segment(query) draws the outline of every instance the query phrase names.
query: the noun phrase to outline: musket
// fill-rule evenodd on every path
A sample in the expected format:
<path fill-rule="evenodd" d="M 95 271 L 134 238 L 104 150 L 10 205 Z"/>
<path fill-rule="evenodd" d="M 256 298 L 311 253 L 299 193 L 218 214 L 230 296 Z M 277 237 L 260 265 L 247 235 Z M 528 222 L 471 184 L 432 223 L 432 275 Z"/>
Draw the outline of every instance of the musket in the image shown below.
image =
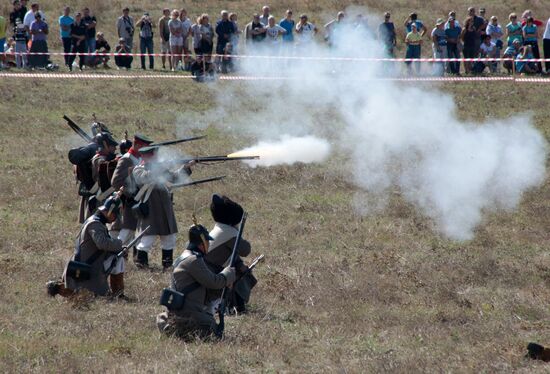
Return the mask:
<path fill-rule="evenodd" d="M 258 160 L 261 156 L 243 156 L 239 157 L 219 156 L 204 156 L 202 157 L 197 157 L 193 158 L 181 159 L 169 160 L 161 162 L 162 163 L 185 164 L 193 161 L 197 163 L 209 163 L 220 162 L 233 161 L 254 160 Z"/>
<path fill-rule="evenodd" d="M 115 267 L 118 260 L 118 259 L 122 257 L 128 249 L 132 247 L 141 240 L 141 239 L 146 233 L 150 228 L 152 226 L 148 226 L 138 235 L 129 243 L 125 246 L 123 246 L 123 249 L 119 252 L 116 255 L 113 259 L 109 267 L 104 273 L 109 274 L 114 267 Z"/>
<path fill-rule="evenodd" d="M 194 137 L 184 138 L 168 141 L 150 144 L 150 146 L 167 146 L 187 142 L 198 140 L 205 138 L 206 138 L 206 134 L 202 136 L 198 136 Z"/>
<path fill-rule="evenodd" d="M 227 291 L 228 287 L 227 286 L 223 288 L 221 296 L 221 302 L 218 311 L 219 322 L 216 330 L 216 334 L 219 338 L 223 338 L 224 326 L 224 319 L 226 306 L 225 295 Z M 236 254 L 238 250 L 242 237 L 247 218 L 247 213 L 243 212 L 238 234 L 236 238 L 229 262 L 229 267 L 234 267 L 236 258 L 237 258 Z"/>
<path fill-rule="evenodd" d="M 220 176 L 216 177 L 213 177 L 194 181 L 190 182 L 181 183 L 173 184 L 167 184 L 167 186 L 171 189 L 179 188 L 184 187 L 201 184 L 209 182 L 221 180 L 225 178 L 227 176 Z"/>
<path fill-rule="evenodd" d="M 69 126 L 76 133 L 85 140 L 90 143 L 94 142 L 93 141 L 92 137 L 90 136 L 72 120 L 67 116 L 65 114 L 63 117 L 67 122 Z"/>

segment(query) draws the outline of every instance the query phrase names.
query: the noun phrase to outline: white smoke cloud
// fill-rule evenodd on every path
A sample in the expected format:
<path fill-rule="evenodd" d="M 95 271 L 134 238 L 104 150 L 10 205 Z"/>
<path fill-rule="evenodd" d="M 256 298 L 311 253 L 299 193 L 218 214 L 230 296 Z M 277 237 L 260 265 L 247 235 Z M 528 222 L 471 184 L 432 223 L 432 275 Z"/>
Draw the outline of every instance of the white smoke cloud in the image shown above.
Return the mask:
<path fill-rule="evenodd" d="M 430 219 L 441 233 L 452 239 L 465 240 L 472 238 L 475 228 L 482 220 L 484 213 L 502 209 L 514 209 L 525 191 L 538 185 L 544 181 L 547 143 L 528 115 L 522 115 L 504 120 L 493 119 L 482 124 L 459 121 L 452 96 L 424 84 L 420 87 L 372 79 L 381 75 L 395 74 L 401 65 L 367 63 L 363 61 L 291 60 L 272 60 L 244 59 L 240 63 L 243 75 L 265 75 L 291 77 L 282 81 L 248 81 L 233 88 L 224 83 L 219 93 L 219 111 L 232 118 L 231 126 L 260 139 L 259 148 L 252 147 L 243 151 L 254 153 L 266 148 L 280 133 L 331 139 L 333 149 L 342 149 L 352 155 L 348 165 L 351 179 L 359 189 L 353 203 L 360 215 L 380 212 L 392 191 L 399 190 L 404 198 Z M 341 28 L 335 39 L 337 47 L 329 50 L 315 46 L 298 46 L 293 53 L 298 56 L 381 57 L 383 48 L 365 32 L 350 25 Z M 311 150 L 313 158 L 318 147 L 305 147 L 298 141 L 296 148 L 304 159 Z M 269 53 L 280 55 L 285 52 L 270 49 Z M 425 64 L 424 71 L 430 71 L 431 67 Z"/>
<path fill-rule="evenodd" d="M 261 141 L 255 145 L 229 155 L 233 157 L 244 156 L 260 156 L 260 160 L 250 160 L 244 161 L 248 166 L 255 167 L 259 166 L 266 167 L 285 164 L 290 165 L 297 163 L 317 163 L 325 161 L 329 156 L 331 147 L 328 141 L 313 136 L 295 137 L 284 135 L 277 141 Z"/>

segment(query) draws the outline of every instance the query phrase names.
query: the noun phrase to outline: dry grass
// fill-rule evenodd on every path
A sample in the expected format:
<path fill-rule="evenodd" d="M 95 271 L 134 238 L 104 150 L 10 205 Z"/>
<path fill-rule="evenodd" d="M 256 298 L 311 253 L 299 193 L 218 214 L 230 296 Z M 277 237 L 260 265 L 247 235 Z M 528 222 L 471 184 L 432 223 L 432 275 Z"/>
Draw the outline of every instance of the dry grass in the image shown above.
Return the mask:
<path fill-rule="evenodd" d="M 382 214 L 362 218 L 353 213 L 351 205 L 356 192 L 336 159 L 327 165 L 251 169 L 236 164 L 197 168 L 197 176 L 228 174 L 227 182 L 177 192 L 175 198 L 180 230 L 189 224 L 192 209 L 204 206 L 213 191 L 224 193 L 241 202 L 251 213 L 246 235 L 253 242 L 255 254 L 266 253 L 268 259 L 256 271 L 260 282 L 253 296 L 251 314 L 227 320 L 227 340 L 217 344 L 187 343 L 160 337 L 154 324 L 160 290 L 169 282 L 167 273 L 138 271 L 130 263 L 127 275 L 127 293 L 137 299 L 134 303 L 83 301 L 77 305 L 45 296 L 44 281 L 59 275 L 71 252 L 75 234 L 78 200 L 66 152 L 74 138 L 61 119 L 64 113 L 85 124 L 93 111 L 117 134 L 140 130 L 164 140 L 182 132 L 172 124 L 190 122 L 216 103 L 212 87 L 183 81 L 168 96 L 158 89 L 165 82 L 4 80 L 0 128 L 0 273 L 0 367 L 3 372 L 259 372 L 546 372 L 547 365 L 523 359 L 525 344 L 532 340 L 550 344 L 550 315 L 549 311 L 550 259 L 547 253 L 550 195 L 549 182 L 526 195 L 517 212 L 488 215 L 471 242 L 457 243 L 444 240 L 430 230 L 430 223 L 396 195 Z M 515 85 L 511 83 L 460 83 L 444 87 L 455 95 L 459 116 L 466 118 L 506 117 L 519 111 L 533 111 L 536 125 L 550 138 L 549 112 L 545 86 Z M 208 141 L 182 146 L 188 153 L 215 154 L 234 151 L 248 141 L 207 122 Z M 340 2 L 304 2 L 318 18 L 326 10 L 340 7 Z M 104 7 L 104 18 L 114 20 L 120 2 L 97 2 L 92 8 Z M 251 1 L 232 1 L 230 6 L 248 15 Z M 507 2 L 490 1 L 483 4 L 491 11 L 493 6 L 504 11 Z M 392 0 L 386 5 L 397 14 L 409 12 Z M 202 8 L 201 1 L 185 3 L 194 12 Z M 431 4 L 417 1 L 418 8 L 426 14 Z M 204 209 L 199 215 L 209 227 L 212 222 Z M 160 253 L 155 251 L 152 262 L 160 268 Z M 208 2 L 212 14 L 223 2 Z M 53 0 L 45 12 L 53 7 L 62 5 Z M 238 82 L 219 82 L 220 87 Z M 144 8 L 137 1 L 133 9 Z"/>

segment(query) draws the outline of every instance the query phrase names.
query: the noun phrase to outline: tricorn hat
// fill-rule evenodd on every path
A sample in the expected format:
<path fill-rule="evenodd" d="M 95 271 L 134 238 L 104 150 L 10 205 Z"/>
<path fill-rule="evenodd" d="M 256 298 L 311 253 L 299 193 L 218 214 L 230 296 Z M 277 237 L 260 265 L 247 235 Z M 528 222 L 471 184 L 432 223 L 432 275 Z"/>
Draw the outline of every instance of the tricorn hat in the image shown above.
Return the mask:
<path fill-rule="evenodd" d="M 213 240 L 208 231 L 203 225 L 198 224 L 190 227 L 189 230 L 189 241 L 186 249 L 193 250 L 197 249 L 199 245 L 207 241 Z"/>
<path fill-rule="evenodd" d="M 229 225 L 234 226 L 240 223 L 244 212 L 243 208 L 237 203 L 233 201 L 226 196 L 222 195 L 214 194 L 212 197 L 210 208 L 212 216 L 215 221 L 220 223 Z"/>

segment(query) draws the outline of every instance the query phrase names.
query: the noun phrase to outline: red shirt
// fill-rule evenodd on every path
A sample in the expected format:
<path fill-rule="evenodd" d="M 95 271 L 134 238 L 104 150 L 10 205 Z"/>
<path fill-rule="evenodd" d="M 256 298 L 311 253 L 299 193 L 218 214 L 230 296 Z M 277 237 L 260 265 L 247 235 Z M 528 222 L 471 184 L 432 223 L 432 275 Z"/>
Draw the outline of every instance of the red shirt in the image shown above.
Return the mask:
<path fill-rule="evenodd" d="M 542 21 L 534 19 L 533 23 L 538 27 L 540 27 L 544 25 L 544 23 Z M 526 25 L 526 20 L 523 20 L 521 24 L 522 26 L 522 27 Z"/>

